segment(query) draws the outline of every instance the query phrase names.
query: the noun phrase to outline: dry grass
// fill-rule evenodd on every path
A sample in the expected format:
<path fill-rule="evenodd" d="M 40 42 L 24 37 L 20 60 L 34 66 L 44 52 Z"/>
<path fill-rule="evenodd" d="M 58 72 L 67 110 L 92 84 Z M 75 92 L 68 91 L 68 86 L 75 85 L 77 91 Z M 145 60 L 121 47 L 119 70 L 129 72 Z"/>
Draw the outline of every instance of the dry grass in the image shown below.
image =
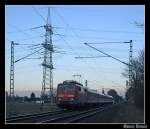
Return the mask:
<path fill-rule="evenodd" d="M 117 114 L 116 117 L 115 116 L 112 122 L 128 123 L 143 123 L 144 121 L 144 111 L 138 108 L 134 105 L 131 103 L 126 103 L 124 106 L 122 105 Z"/>
<path fill-rule="evenodd" d="M 106 110 L 96 115 L 96 116 L 90 117 L 87 119 L 80 122 L 82 123 L 143 123 L 144 121 L 144 111 L 140 109 L 139 109 L 132 104 L 130 103 L 124 102 L 113 106 Z"/>
<path fill-rule="evenodd" d="M 51 105 L 50 103 L 45 103 L 43 107 L 43 110 L 40 109 L 41 105 L 40 103 L 28 102 L 21 103 L 17 102 L 8 102 L 10 103 L 6 103 L 6 117 L 8 117 L 16 115 L 29 114 L 34 113 L 38 113 L 42 112 L 51 111 L 58 109 L 58 106 L 57 108 L 56 104 Z"/>

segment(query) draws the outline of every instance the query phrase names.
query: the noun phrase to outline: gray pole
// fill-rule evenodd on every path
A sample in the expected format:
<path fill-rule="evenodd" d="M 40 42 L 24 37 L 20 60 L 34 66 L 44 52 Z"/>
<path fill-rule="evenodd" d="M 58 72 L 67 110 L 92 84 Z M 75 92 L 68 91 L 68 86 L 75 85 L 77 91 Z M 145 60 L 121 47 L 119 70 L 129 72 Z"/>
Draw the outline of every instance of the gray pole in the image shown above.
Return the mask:
<path fill-rule="evenodd" d="M 132 87 L 132 40 L 130 40 L 130 44 L 129 57 L 129 87 Z"/>
<path fill-rule="evenodd" d="M 11 41 L 11 60 L 10 73 L 10 97 L 12 97 L 13 99 L 14 95 L 14 41 Z"/>
<path fill-rule="evenodd" d="M 85 83 L 86 89 L 87 87 L 87 81 L 86 79 Z"/>

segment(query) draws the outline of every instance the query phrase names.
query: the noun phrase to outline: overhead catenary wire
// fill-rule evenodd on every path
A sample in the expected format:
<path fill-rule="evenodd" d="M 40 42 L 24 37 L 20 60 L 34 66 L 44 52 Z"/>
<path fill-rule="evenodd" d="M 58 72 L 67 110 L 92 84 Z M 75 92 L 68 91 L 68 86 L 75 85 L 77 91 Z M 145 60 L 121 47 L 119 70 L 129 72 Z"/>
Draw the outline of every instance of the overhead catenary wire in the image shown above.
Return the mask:
<path fill-rule="evenodd" d="M 67 41 L 62 38 L 64 37 L 60 37 L 64 40 L 65 44 L 66 42 L 67 44 L 72 51 L 73 51 L 74 55 L 78 55 L 79 56 L 69 44 Z M 94 69 L 96 68 L 94 68 L 90 66 L 88 67 L 92 69 L 92 71 L 96 71 L 95 72 L 98 76 L 100 75 L 96 72 L 98 71 Z M 84 61 L 86 60 L 83 60 L 81 57 L 80 60 L 81 58 L 83 62 L 87 65 L 89 63 Z M 102 82 L 101 81 L 101 83 L 102 83 Z"/>
<path fill-rule="evenodd" d="M 27 36 L 27 37 L 31 35 L 23 31 L 17 27 L 9 23 L 5 23 L 7 24 L 11 27 L 20 32 Z M 33 42 L 32 37 L 30 40 Z"/>
<path fill-rule="evenodd" d="M 37 46 L 42 44 L 25 44 L 19 43 L 16 45 L 22 45 L 33 46 Z"/>
<path fill-rule="evenodd" d="M 78 36 L 76 32 L 68 25 L 70 24 L 67 24 L 63 17 L 59 14 L 58 14 L 66 25 L 67 25 L 68 28 L 72 30 L 72 31 L 75 35 L 75 37 L 80 38 L 81 38 L 81 36 Z M 97 37 L 100 38 L 102 37 Z M 115 38 L 114 40 L 116 40 Z M 84 37 L 82 37 L 82 38 L 83 38 Z M 94 36 L 94 38 L 95 38 L 95 37 Z M 108 38 L 107 39 L 108 41 Z M 117 38 L 117 40 L 118 40 L 118 39 Z M 96 73 L 97 75 L 97 72 Z"/>
<path fill-rule="evenodd" d="M 68 23 L 67 24 L 63 17 L 60 15 L 60 13 L 58 13 L 58 10 L 57 13 L 61 18 L 66 25 L 69 28 L 72 30 L 73 33 L 74 33 L 74 34 L 77 38 L 81 38 L 82 37 L 77 35 L 77 33 L 73 29 L 71 29 Z M 70 47 L 70 45 L 62 38 L 69 46 L 70 47 L 74 51 L 75 54 L 77 53 L 74 50 L 72 47 Z M 80 58 L 80 59 L 83 59 L 83 58 Z M 97 74 L 97 71 L 95 72 Z M 87 62 L 86 64 L 88 64 Z M 56 9 L 55 9 L 56 10 Z M 78 55 L 78 54 L 77 55 Z M 84 61 L 84 60 L 83 60 Z M 85 62 L 84 62 L 85 63 Z M 93 69 L 93 68 L 92 68 Z"/>
<path fill-rule="evenodd" d="M 17 27 L 9 23 L 5 23 L 8 25 L 13 28 L 19 32 L 20 32 L 27 36 L 31 36 L 30 35 Z"/>
<path fill-rule="evenodd" d="M 98 43 L 87 43 L 90 44 L 107 44 L 111 43 L 109 44 L 113 43 L 111 44 L 116 43 L 114 44 L 118 43 L 120 44 L 121 43 L 130 43 L 128 42 L 100 42 Z"/>
<path fill-rule="evenodd" d="M 25 58 L 28 59 L 43 59 L 45 57 L 38 57 L 36 58 Z"/>
<path fill-rule="evenodd" d="M 36 53 L 42 49 L 42 48 L 29 54 L 19 59 L 14 62 L 15 63 L 28 57 Z"/>
<path fill-rule="evenodd" d="M 27 58 L 26 57 L 26 59 L 27 59 Z"/>
<path fill-rule="evenodd" d="M 64 39 L 62 35 L 58 35 L 68 46 L 73 52 L 75 55 L 77 54 L 67 41 Z"/>
<path fill-rule="evenodd" d="M 32 51 L 39 48 L 42 48 L 42 46 L 38 46 L 42 44 L 25 44 L 17 43 L 18 48 L 19 46 L 18 51 L 15 51 L 15 54 L 17 55 L 21 55 L 25 52 L 26 54 L 29 50 Z M 38 53 L 34 53 L 36 54 Z M 37 56 L 38 56 L 39 55 L 37 55 Z"/>
<path fill-rule="evenodd" d="M 44 37 L 46 35 L 43 35 L 39 36 L 35 36 L 23 39 L 18 39 L 15 41 L 19 42 L 28 40 L 40 38 Z"/>
<path fill-rule="evenodd" d="M 86 45 L 96 50 L 105 55 L 107 55 L 107 56 L 112 58 L 124 64 L 129 65 L 129 64 L 125 62 L 120 60 L 120 59 L 114 57 L 98 49 L 92 46 L 87 43 L 83 43 Z"/>
<path fill-rule="evenodd" d="M 9 31 L 6 33 L 11 34 L 20 33 L 21 30 L 22 32 L 31 31 L 28 29 L 21 29 L 18 31 Z"/>
<path fill-rule="evenodd" d="M 108 56 L 91 56 L 87 57 L 89 56 L 84 57 L 78 56 L 80 57 L 75 57 L 76 59 L 81 58 L 97 58 L 106 57 L 110 57 Z"/>

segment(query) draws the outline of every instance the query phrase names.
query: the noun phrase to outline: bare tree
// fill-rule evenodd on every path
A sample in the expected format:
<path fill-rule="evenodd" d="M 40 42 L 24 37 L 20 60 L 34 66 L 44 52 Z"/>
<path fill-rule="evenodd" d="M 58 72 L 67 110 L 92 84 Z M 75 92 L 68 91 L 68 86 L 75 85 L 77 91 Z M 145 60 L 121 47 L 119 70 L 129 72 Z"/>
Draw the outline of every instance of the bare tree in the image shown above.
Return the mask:
<path fill-rule="evenodd" d="M 133 87 L 139 87 L 144 85 L 144 50 L 142 50 L 139 52 L 139 56 L 136 58 L 132 60 L 132 83 Z M 126 78 L 128 78 L 129 74 L 129 67 L 126 67 L 124 70 L 125 71 L 121 74 Z"/>
<path fill-rule="evenodd" d="M 30 96 L 30 100 L 33 101 L 37 100 L 36 99 L 35 93 L 33 91 Z"/>
<path fill-rule="evenodd" d="M 143 30 L 144 28 L 144 21 L 143 23 L 135 21 L 134 20 L 134 24 L 137 25 L 135 26 Z"/>
<path fill-rule="evenodd" d="M 126 93 L 126 99 L 134 103 L 139 107 L 143 107 L 144 103 L 144 49 L 140 51 L 138 57 L 133 59 L 132 62 L 132 87 L 129 88 Z M 127 78 L 129 74 L 128 69 L 128 68 L 129 67 L 125 68 L 123 73 L 122 74 L 123 76 Z"/>

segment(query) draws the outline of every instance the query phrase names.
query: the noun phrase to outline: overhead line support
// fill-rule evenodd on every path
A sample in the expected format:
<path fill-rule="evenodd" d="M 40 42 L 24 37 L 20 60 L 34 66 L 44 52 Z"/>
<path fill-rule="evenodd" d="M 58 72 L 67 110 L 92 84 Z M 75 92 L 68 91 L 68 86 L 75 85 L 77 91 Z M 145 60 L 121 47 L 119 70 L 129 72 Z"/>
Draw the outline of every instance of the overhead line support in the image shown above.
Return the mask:
<path fill-rule="evenodd" d="M 133 70 L 132 65 L 132 51 L 133 53 L 132 46 L 133 48 L 132 44 L 132 40 L 128 41 L 130 42 L 116 42 L 116 43 L 125 43 L 129 43 L 130 44 L 129 57 L 129 63 L 124 62 L 119 59 L 116 58 L 100 50 L 99 50 L 96 48 L 88 44 L 91 44 L 89 43 L 83 43 L 86 45 L 98 51 L 103 54 L 116 60 L 128 66 L 129 68 L 129 87 L 130 87 L 134 86 L 132 84 L 132 68 Z M 114 41 L 110 43 L 115 43 Z M 97 44 L 99 43 L 94 43 Z"/>
<path fill-rule="evenodd" d="M 86 45 L 98 51 L 103 54 L 116 60 L 126 65 L 130 65 L 126 63 L 110 55 L 100 50 L 99 50 L 96 48 L 92 46 L 87 43 L 83 43 Z"/>
<path fill-rule="evenodd" d="M 14 96 L 14 45 L 18 45 L 18 43 L 14 43 L 14 41 L 11 41 L 11 60 L 10 73 L 10 97 L 13 98 Z"/>

